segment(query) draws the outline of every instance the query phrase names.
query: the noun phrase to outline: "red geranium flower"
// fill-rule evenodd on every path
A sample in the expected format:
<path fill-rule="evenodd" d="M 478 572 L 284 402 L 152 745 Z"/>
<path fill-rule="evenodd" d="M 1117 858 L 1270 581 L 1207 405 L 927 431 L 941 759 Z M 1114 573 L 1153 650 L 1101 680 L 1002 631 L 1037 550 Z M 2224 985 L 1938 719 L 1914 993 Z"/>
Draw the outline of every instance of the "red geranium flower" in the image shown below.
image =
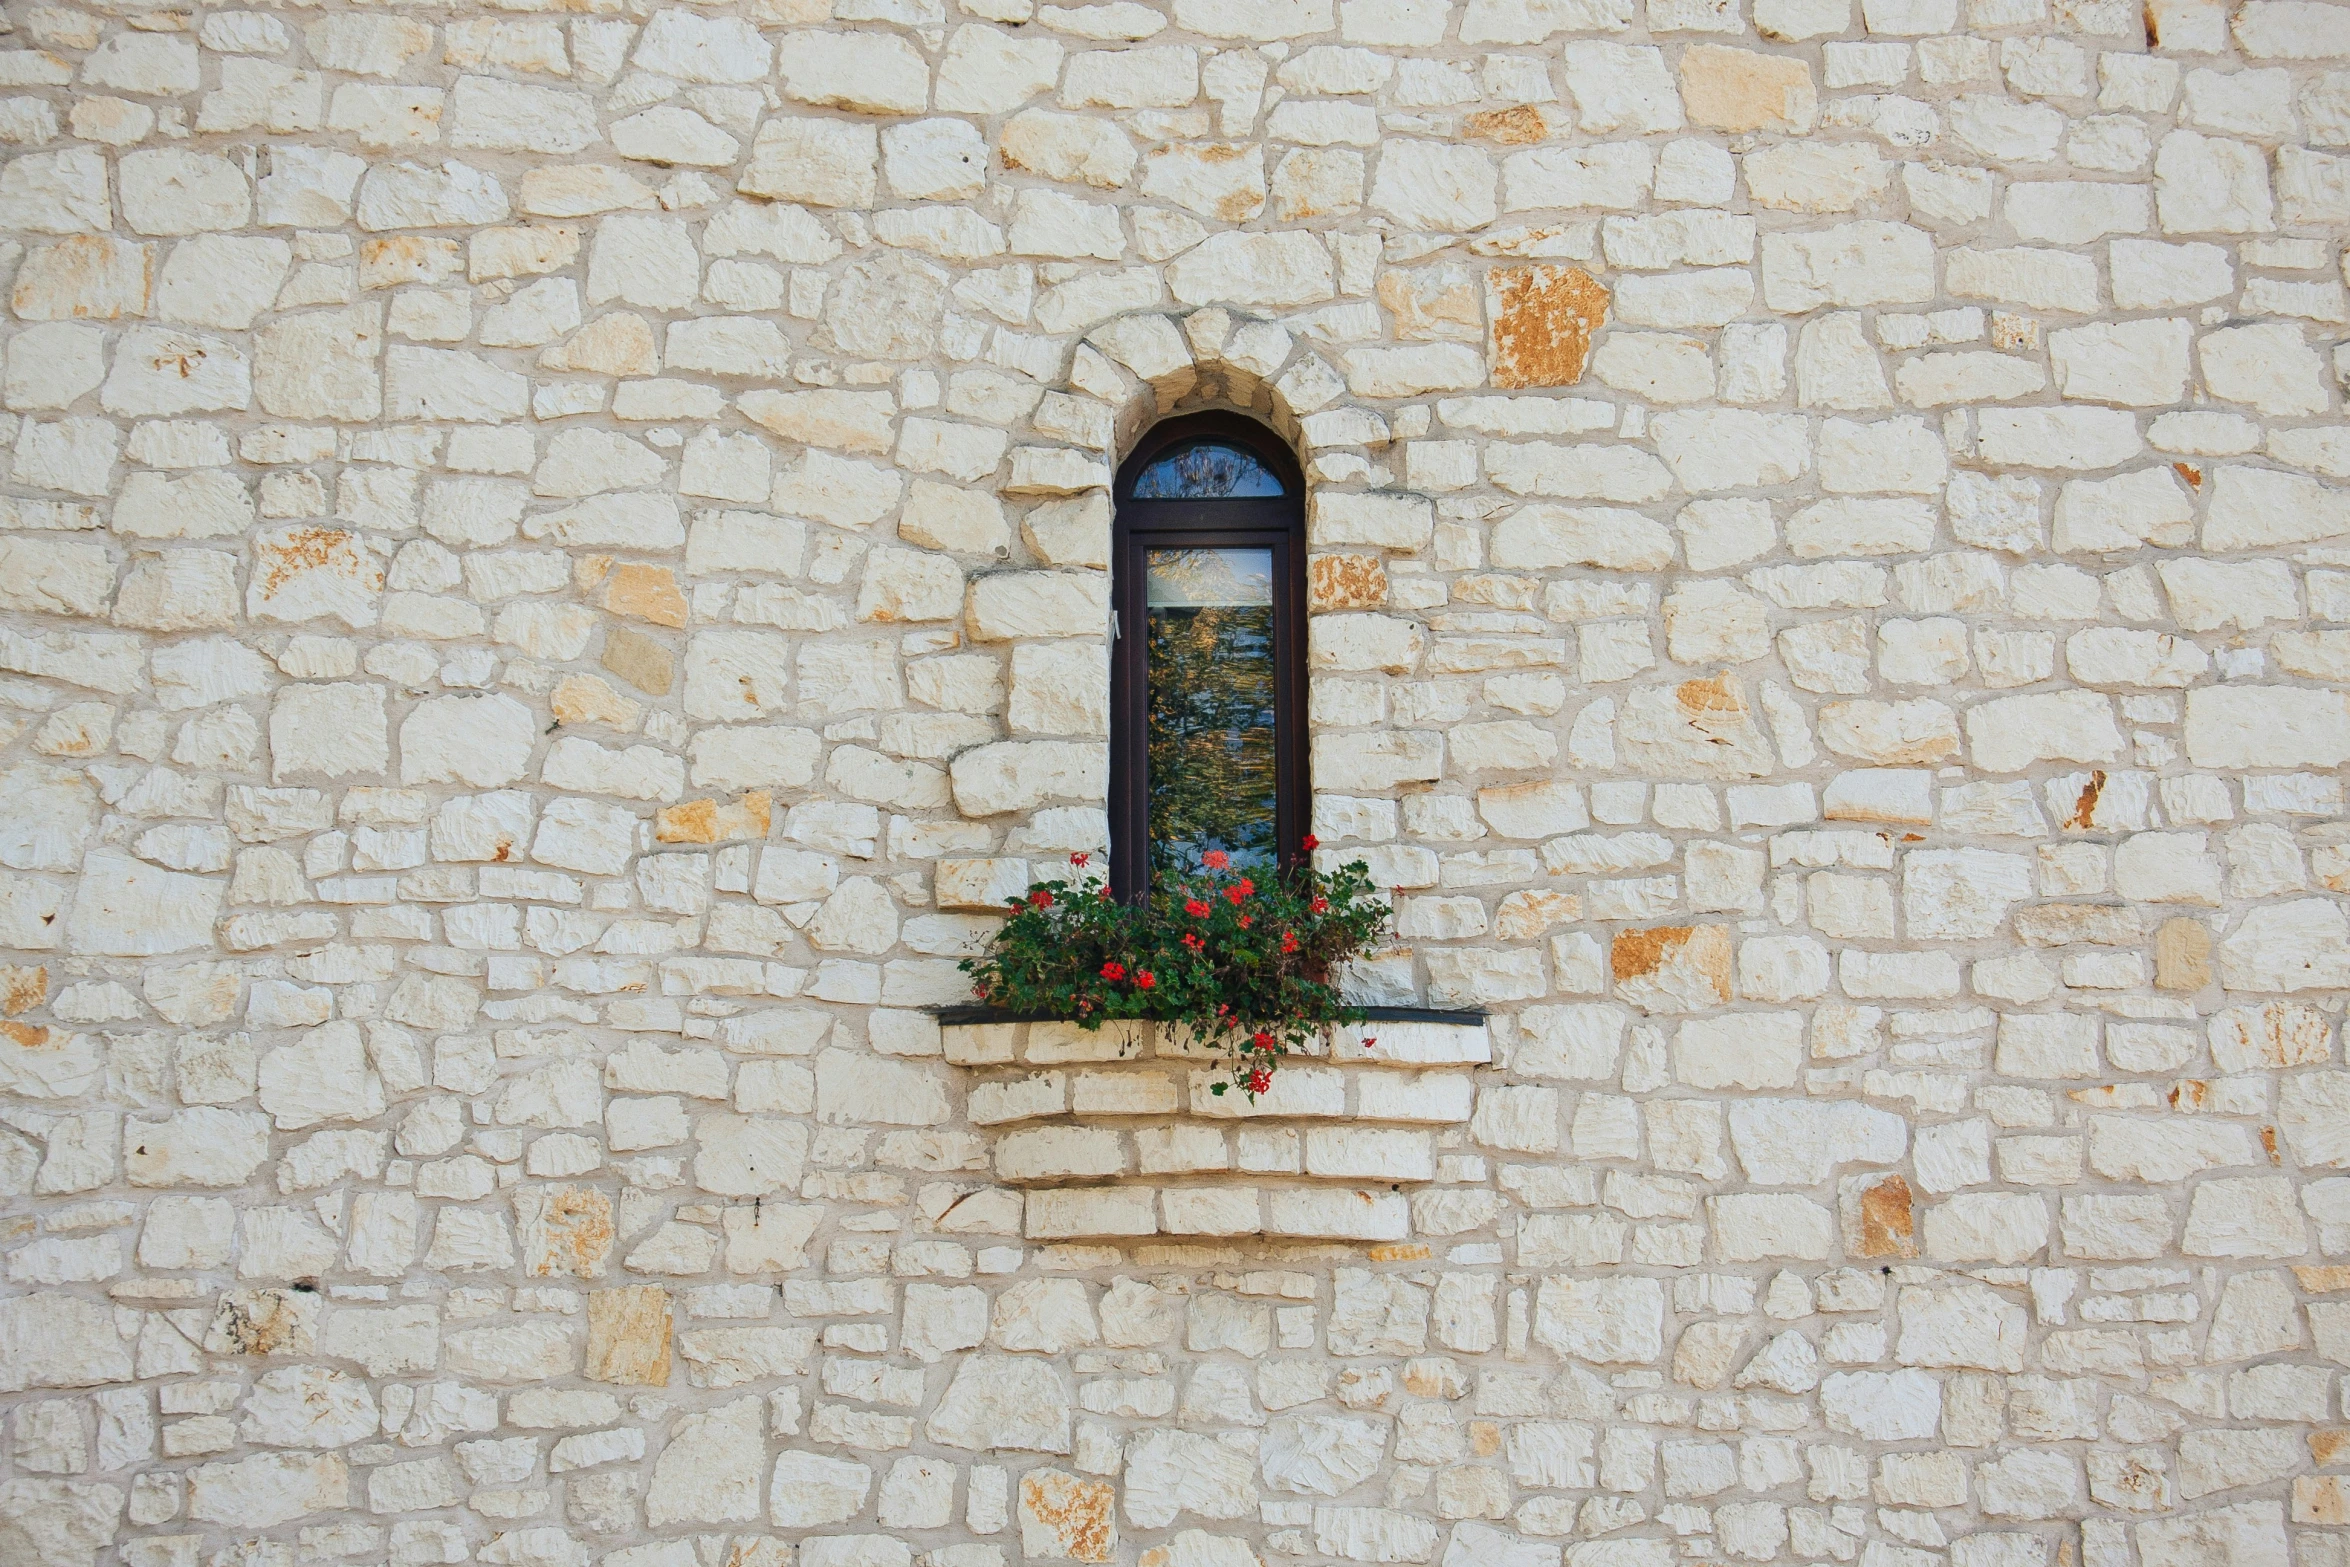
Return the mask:
<path fill-rule="evenodd" d="M 1186 900 L 1184 908 L 1187 915 L 1194 918 L 1206 918 L 1212 911 L 1212 906 L 1206 902 L 1195 899 Z"/>
<path fill-rule="evenodd" d="M 1302 849 L 1307 852 L 1312 852 L 1319 847 L 1318 838 L 1309 832 L 1302 840 Z"/>
<path fill-rule="evenodd" d="M 1262 1065 L 1250 1069 L 1246 1081 L 1247 1091 L 1252 1095 L 1264 1094 L 1269 1088 L 1272 1080 L 1270 1071 Z"/>
<path fill-rule="evenodd" d="M 1208 868 L 1214 870 L 1224 870 L 1229 865 L 1229 858 L 1224 850 L 1211 850 L 1202 855 L 1203 864 Z"/>
<path fill-rule="evenodd" d="M 1270 1052 L 1274 1050 L 1276 1043 L 1274 1038 L 1269 1032 L 1259 1031 L 1252 1035 L 1251 1042 L 1252 1046 L 1259 1051 Z"/>
<path fill-rule="evenodd" d="M 1224 895 L 1228 901 L 1236 905 L 1242 902 L 1247 896 L 1246 883 L 1239 883 L 1224 888 Z"/>
<path fill-rule="evenodd" d="M 1195 951 L 1204 949 L 1204 940 L 1195 933 L 1187 932 L 1181 938 L 1182 944 L 1188 948 Z"/>
<path fill-rule="evenodd" d="M 1069 864 L 1081 868 L 1086 866 L 1089 862 L 1089 855 L 1084 852 L 1074 852 L 1069 857 Z"/>
<path fill-rule="evenodd" d="M 1134 977 L 1134 982 L 1138 988 L 1146 990 L 1154 988 L 1155 984 L 1155 977 L 1149 970 L 1138 970 Z"/>
<path fill-rule="evenodd" d="M 1317 896 L 1311 900 L 1310 911 L 1317 914 L 1326 913 L 1329 907 L 1327 897 Z"/>
<path fill-rule="evenodd" d="M 1028 899 L 1030 904 L 1039 908 L 1050 907 L 1054 902 L 1053 894 L 1048 890 L 1040 888 L 1031 892 Z"/>
<path fill-rule="evenodd" d="M 1104 963 L 1100 971 L 1102 977 L 1114 982 L 1121 980 L 1125 977 L 1126 971 L 1123 965 L 1113 960 Z"/>
<path fill-rule="evenodd" d="M 1296 935 L 1293 931 L 1284 931 L 1282 939 L 1282 950 L 1285 954 L 1299 951 L 1300 944 Z"/>

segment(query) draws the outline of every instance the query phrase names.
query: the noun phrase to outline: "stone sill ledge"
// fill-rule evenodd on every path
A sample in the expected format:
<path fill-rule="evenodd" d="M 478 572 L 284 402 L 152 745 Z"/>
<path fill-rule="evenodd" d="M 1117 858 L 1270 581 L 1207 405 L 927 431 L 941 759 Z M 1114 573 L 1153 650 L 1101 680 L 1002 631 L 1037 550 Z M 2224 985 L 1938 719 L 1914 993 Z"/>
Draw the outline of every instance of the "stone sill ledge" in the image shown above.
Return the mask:
<path fill-rule="evenodd" d="M 1398 1005 L 1366 1005 L 1360 1008 L 1369 1023 L 1414 1022 L 1458 1026 L 1483 1025 L 1491 1015 L 1485 1008 L 1444 1008 Z M 944 1027 L 1046 1022 L 1072 1022 L 1056 1014 L 1014 1012 L 978 1004 L 939 1005 L 928 1009 Z"/>
<path fill-rule="evenodd" d="M 1262 1236 L 1269 1239 L 1380 1242 L 1403 1241 L 1411 1236 L 1409 1201 L 1397 1191 L 1342 1187 L 1292 1188 L 1225 1186 L 1164 1187 L 1127 1185 L 1031 1191 L 1026 1200 L 1025 1236 L 1032 1241 L 1119 1240 L 1167 1236 L 1191 1239 L 1229 1239 Z"/>
<path fill-rule="evenodd" d="M 961 1007 L 939 1009 L 944 1055 L 973 1072 L 968 1119 L 990 1137 L 994 1178 L 1027 1193 L 1027 1235 L 1036 1241 L 1164 1235 L 1394 1241 L 1409 1237 L 1409 1205 L 1400 1188 L 1436 1179 L 1439 1133 L 1468 1123 L 1476 1099 L 1472 1070 L 1492 1060 L 1485 1013 L 1382 1007 L 1366 1023 L 1336 1027 L 1277 1071 L 1271 1091 L 1252 1102 L 1244 1094 L 1213 1094 L 1221 1053 L 1184 1033 L 1141 1022 L 1111 1023 L 1091 1032 L 1065 1020 Z"/>
<path fill-rule="evenodd" d="M 974 1007 L 937 1008 L 946 1059 L 968 1067 L 1129 1063 L 1148 1059 L 1205 1063 L 1221 1059 L 1225 1052 L 1211 1044 L 1146 1021 L 1110 1022 L 1090 1031 L 1067 1019 L 1000 1012 Z M 1366 1023 L 1333 1027 L 1302 1053 L 1311 1058 L 1402 1068 L 1460 1067 L 1490 1063 L 1491 1051 L 1486 1012 L 1415 1008 L 1377 1008 Z"/>

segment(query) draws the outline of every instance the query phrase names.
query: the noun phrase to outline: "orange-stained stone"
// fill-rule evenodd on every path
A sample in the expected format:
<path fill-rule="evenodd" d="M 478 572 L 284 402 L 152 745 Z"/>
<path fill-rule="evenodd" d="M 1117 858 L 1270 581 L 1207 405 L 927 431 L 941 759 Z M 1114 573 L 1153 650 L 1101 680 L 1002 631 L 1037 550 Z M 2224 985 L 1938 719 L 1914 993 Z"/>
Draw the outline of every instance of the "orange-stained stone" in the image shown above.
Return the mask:
<path fill-rule="evenodd" d="M 1400 1243 L 1371 1246 L 1365 1253 L 1369 1260 L 1381 1262 L 1425 1260 L 1432 1255 L 1431 1248 L 1424 1244 Z"/>
<path fill-rule="evenodd" d="M 1377 301 L 1392 316 L 1396 337 L 1405 340 L 1450 339 L 1474 340 L 1483 334 L 1484 319 L 1477 278 L 1471 268 L 1455 263 L 1412 269 L 1392 269 L 1382 273 L 1375 287 Z"/>
<path fill-rule="evenodd" d="M 50 1041 L 50 1030 L 44 1026 L 0 1021 L 0 1036 L 4 1036 L 21 1048 L 31 1050 L 40 1048 Z"/>
<path fill-rule="evenodd" d="M 20 266 L 11 296 L 12 309 L 27 320 L 108 319 L 147 314 L 151 292 L 155 247 L 133 244 L 108 236 L 73 235 L 37 250 Z"/>
<path fill-rule="evenodd" d="M 687 605 L 672 568 L 627 562 L 613 567 L 605 583 L 604 606 L 613 613 L 681 629 L 686 623 Z"/>
<path fill-rule="evenodd" d="M 2107 779 L 2107 774 L 2102 770 L 2092 770 L 2078 795 L 2072 812 L 2062 825 L 2067 828 L 2087 830 L 2093 826 L 2095 812 Z"/>
<path fill-rule="evenodd" d="M 2140 1451 L 2123 1453 L 2105 1478 L 2105 1486 L 2118 1496 L 2133 1499 L 2119 1504 L 2135 1511 L 2158 1510 L 2168 1505 L 2169 1485 L 2168 1477 L 2158 1457 L 2151 1459 Z M 2059 1567 L 2070 1567 L 2070 1562 L 2062 1562 Z"/>
<path fill-rule="evenodd" d="M 527 1202 L 519 1201 L 525 1272 L 529 1277 L 572 1276 L 589 1279 L 600 1275 L 615 1239 L 612 1199 L 605 1193 L 592 1187 L 553 1187 L 530 1193 Z"/>
<path fill-rule="evenodd" d="M 1801 59 L 1710 45 L 1694 45 L 1685 50 L 1680 66 L 1680 88 L 1687 116 L 1696 125 L 1731 132 L 1782 129 L 1801 132 L 1810 130 L 1818 114 L 1817 96 L 1808 64 Z"/>
<path fill-rule="evenodd" d="M 1490 324 L 1489 357 L 1493 384 L 1501 389 L 1572 385 L 1582 377 L 1594 336 L 1607 319 L 1609 292 L 1586 272 L 1576 267 L 1538 265 L 1495 268 L 1486 275 Z"/>
<path fill-rule="evenodd" d="M 1106 1481 L 1084 1479 L 1061 1470 L 1037 1469 L 1023 1475 L 1020 1486 L 1019 1506 L 1023 1554 L 1032 1561 L 1042 1559 L 1102 1563 L 1115 1559 L 1117 1541 L 1113 1510 L 1116 1489 Z"/>
<path fill-rule="evenodd" d="M 1216 198 L 1217 216 L 1225 222 L 1235 224 L 1245 223 L 1262 211 L 1264 199 L 1260 189 L 1243 188 L 1230 191 Z M 1194 145 L 1191 149 L 1201 162 L 1208 164 L 1229 164 L 1246 156 L 1254 149 L 1240 145 L 1206 143 Z"/>
<path fill-rule="evenodd" d="M 2276 1070 L 2324 1064 L 2330 1060 L 2330 1019 L 2315 1008 L 2274 1000 L 2257 1009 L 2235 1009 L 2214 1020 L 2210 1030 L 2212 1046 L 2224 1070 Z M 2208 951 L 2208 935 L 2205 931 L 2205 955 Z"/>
<path fill-rule="evenodd" d="M 2350 1482 L 2340 1475 L 2296 1477 L 2292 1488 L 2291 1515 L 2294 1523 L 2329 1525 L 2350 1524 Z"/>
<path fill-rule="evenodd" d="M 39 732 L 35 746 L 45 754 L 58 757 L 87 757 L 102 753 L 112 741 L 113 715 L 109 708 L 69 707 L 52 715 Z"/>
<path fill-rule="evenodd" d="M 663 1386 L 669 1379 L 671 1320 L 667 1290 L 648 1284 L 591 1292 L 587 1302 L 588 1338 L 585 1375 L 593 1380 L 616 1384 Z"/>
<path fill-rule="evenodd" d="M 1519 941 L 1534 939 L 1556 925 L 1582 919 L 1582 902 L 1578 894 L 1533 889 L 1513 892 L 1503 898 L 1495 911 L 1494 930 L 1498 940 Z"/>
<path fill-rule="evenodd" d="M 1406 1362 L 1403 1368 L 1403 1386 L 1412 1397 L 1454 1399 L 1467 1391 L 1467 1383 L 1458 1365 L 1446 1357 L 1424 1357 Z"/>
<path fill-rule="evenodd" d="M 1615 937 L 1611 946 L 1611 965 L 1615 979 L 1620 981 L 1652 974 L 1662 967 L 1668 956 L 1687 943 L 1693 933 L 1693 927 L 1655 927 L 1646 929 L 1625 931 Z"/>
<path fill-rule="evenodd" d="M 657 372 L 661 365 L 652 328 L 642 317 L 623 311 L 602 316 L 572 335 L 567 341 L 546 347 L 539 356 L 539 365 L 547 369 L 611 375 L 637 375 Z"/>
<path fill-rule="evenodd" d="M 47 978 L 45 966 L 0 966 L 0 1012 L 13 1016 L 43 1004 L 47 994 Z"/>
<path fill-rule="evenodd" d="M 790 1567 L 792 1556 L 791 1542 L 766 1536 L 745 1536 L 735 1537 L 720 1567 Z"/>
<path fill-rule="evenodd" d="M 2038 351 L 2041 336 L 2040 323 L 2034 319 L 2009 313 L 1994 312 L 1990 319 L 1990 341 L 1995 348 L 2005 352 L 2029 353 Z"/>
<path fill-rule="evenodd" d="M 1714 715 L 1740 715 L 1746 710 L 1742 692 L 1736 683 L 1726 676 L 1684 682 L 1675 689 L 1676 702 L 1693 721 Z"/>
<path fill-rule="evenodd" d="M 2329 1465 L 2341 1462 L 2350 1457 L 2350 1430 L 2335 1429 L 2307 1432 L 2306 1439 L 2314 1462 L 2320 1465 Z"/>
<path fill-rule="evenodd" d="M 2314 1293 L 2328 1293 L 2350 1290 L 2350 1265 L 2305 1265 L 2292 1268 L 2297 1280 L 2304 1290 Z"/>
<path fill-rule="evenodd" d="M 396 235 L 362 241 L 358 251 L 360 288 L 377 289 L 412 283 L 440 283 L 461 271 L 460 249 L 454 240 L 413 235 Z M 439 110 L 433 109 L 430 117 L 437 119 Z"/>
<path fill-rule="evenodd" d="M 258 545 L 255 569 L 257 585 L 265 596 L 277 593 L 296 577 L 313 570 L 330 571 L 371 587 L 379 587 L 382 579 L 355 533 L 313 526 L 292 529 L 282 537 Z"/>
<path fill-rule="evenodd" d="M 1730 1001 L 1733 946 L 1727 928 L 1715 924 L 1691 927 L 1660 927 L 1621 931 L 1611 943 L 1611 969 L 1619 993 L 1646 1007 L 1671 1011 L 1694 1010 Z"/>
<path fill-rule="evenodd" d="M 655 820 L 657 841 L 676 843 L 713 843 L 736 839 L 762 840 L 768 833 L 770 824 L 770 795 L 764 791 L 750 791 L 737 803 L 729 804 L 713 798 L 690 800 L 658 811 Z"/>
<path fill-rule="evenodd" d="M 1518 105 L 1511 108 L 1474 113 L 1467 118 L 1463 127 L 1466 135 L 1509 145 L 1524 145 L 1542 141 L 1548 136 L 1550 128 L 1543 111 L 1535 105 Z"/>
<path fill-rule="evenodd" d="M 632 729 L 643 710 L 642 705 L 618 693 L 606 681 L 591 675 L 570 675 L 560 681 L 550 696 L 550 709 L 557 722 L 562 725 L 597 724 L 619 729 Z"/>
<path fill-rule="evenodd" d="M 1860 1202 L 1860 1233 L 1858 1255 L 1865 1257 L 1907 1257 L 1916 1255 L 1913 1226 L 1913 1193 L 1901 1175 L 1891 1175 L 1862 1191 Z"/>
<path fill-rule="evenodd" d="M 1350 554 L 1323 554 L 1309 559 L 1309 604 L 1312 611 L 1373 608 L 1385 605 L 1388 594 L 1388 583 L 1383 564 L 1377 556 Z"/>

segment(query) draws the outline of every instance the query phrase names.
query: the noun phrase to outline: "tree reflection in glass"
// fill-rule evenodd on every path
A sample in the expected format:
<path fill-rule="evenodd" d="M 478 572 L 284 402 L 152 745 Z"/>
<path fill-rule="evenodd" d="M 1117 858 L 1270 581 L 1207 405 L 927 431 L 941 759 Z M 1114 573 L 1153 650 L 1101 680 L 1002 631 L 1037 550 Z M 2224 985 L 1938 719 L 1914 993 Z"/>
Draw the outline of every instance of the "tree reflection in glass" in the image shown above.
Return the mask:
<path fill-rule="evenodd" d="M 1182 549 L 1147 551 L 1146 646 L 1148 813 L 1152 876 L 1191 874 L 1207 851 L 1221 848 L 1238 868 L 1270 870 L 1277 864 L 1275 740 L 1276 689 L 1270 549 Z"/>
<path fill-rule="evenodd" d="M 1218 442 L 1195 440 L 1154 459 L 1137 478 L 1131 495 L 1138 500 L 1183 499 L 1228 499 L 1282 496 L 1282 482 L 1251 452 Z"/>

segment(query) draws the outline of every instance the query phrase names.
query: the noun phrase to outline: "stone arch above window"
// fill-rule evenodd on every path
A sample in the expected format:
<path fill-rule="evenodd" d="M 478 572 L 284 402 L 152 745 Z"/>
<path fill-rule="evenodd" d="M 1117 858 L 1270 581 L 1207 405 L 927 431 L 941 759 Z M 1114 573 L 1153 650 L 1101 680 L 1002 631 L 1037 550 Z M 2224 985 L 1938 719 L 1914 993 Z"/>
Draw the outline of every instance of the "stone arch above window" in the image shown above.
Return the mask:
<path fill-rule="evenodd" d="M 1325 445 L 1361 444 L 1342 438 L 1351 433 L 1367 436 L 1380 422 L 1375 416 L 1341 408 L 1318 420 L 1345 391 L 1345 380 L 1311 343 L 1284 327 L 1215 306 L 1183 313 L 1141 313 L 1117 317 L 1090 330 L 1074 350 L 1056 390 L 1083 394 L 1110 407 L 1109 426 L 1096 431 L 1075 418 L 1048 433 L 1063 435 L 1071 447 L 1015 446 L 1006 494 L 1076 494 L 1110 486 L 1115 453 L 1124 453 L 1158 420 L 1183 411 L 1225 406 L 1254 415 L 1300 453 Z M 1089 471 L 1074 466 L 1077 446 L 1088 448 Z M 1038 420 L 1054 416 L 1049 400 Z"/>

